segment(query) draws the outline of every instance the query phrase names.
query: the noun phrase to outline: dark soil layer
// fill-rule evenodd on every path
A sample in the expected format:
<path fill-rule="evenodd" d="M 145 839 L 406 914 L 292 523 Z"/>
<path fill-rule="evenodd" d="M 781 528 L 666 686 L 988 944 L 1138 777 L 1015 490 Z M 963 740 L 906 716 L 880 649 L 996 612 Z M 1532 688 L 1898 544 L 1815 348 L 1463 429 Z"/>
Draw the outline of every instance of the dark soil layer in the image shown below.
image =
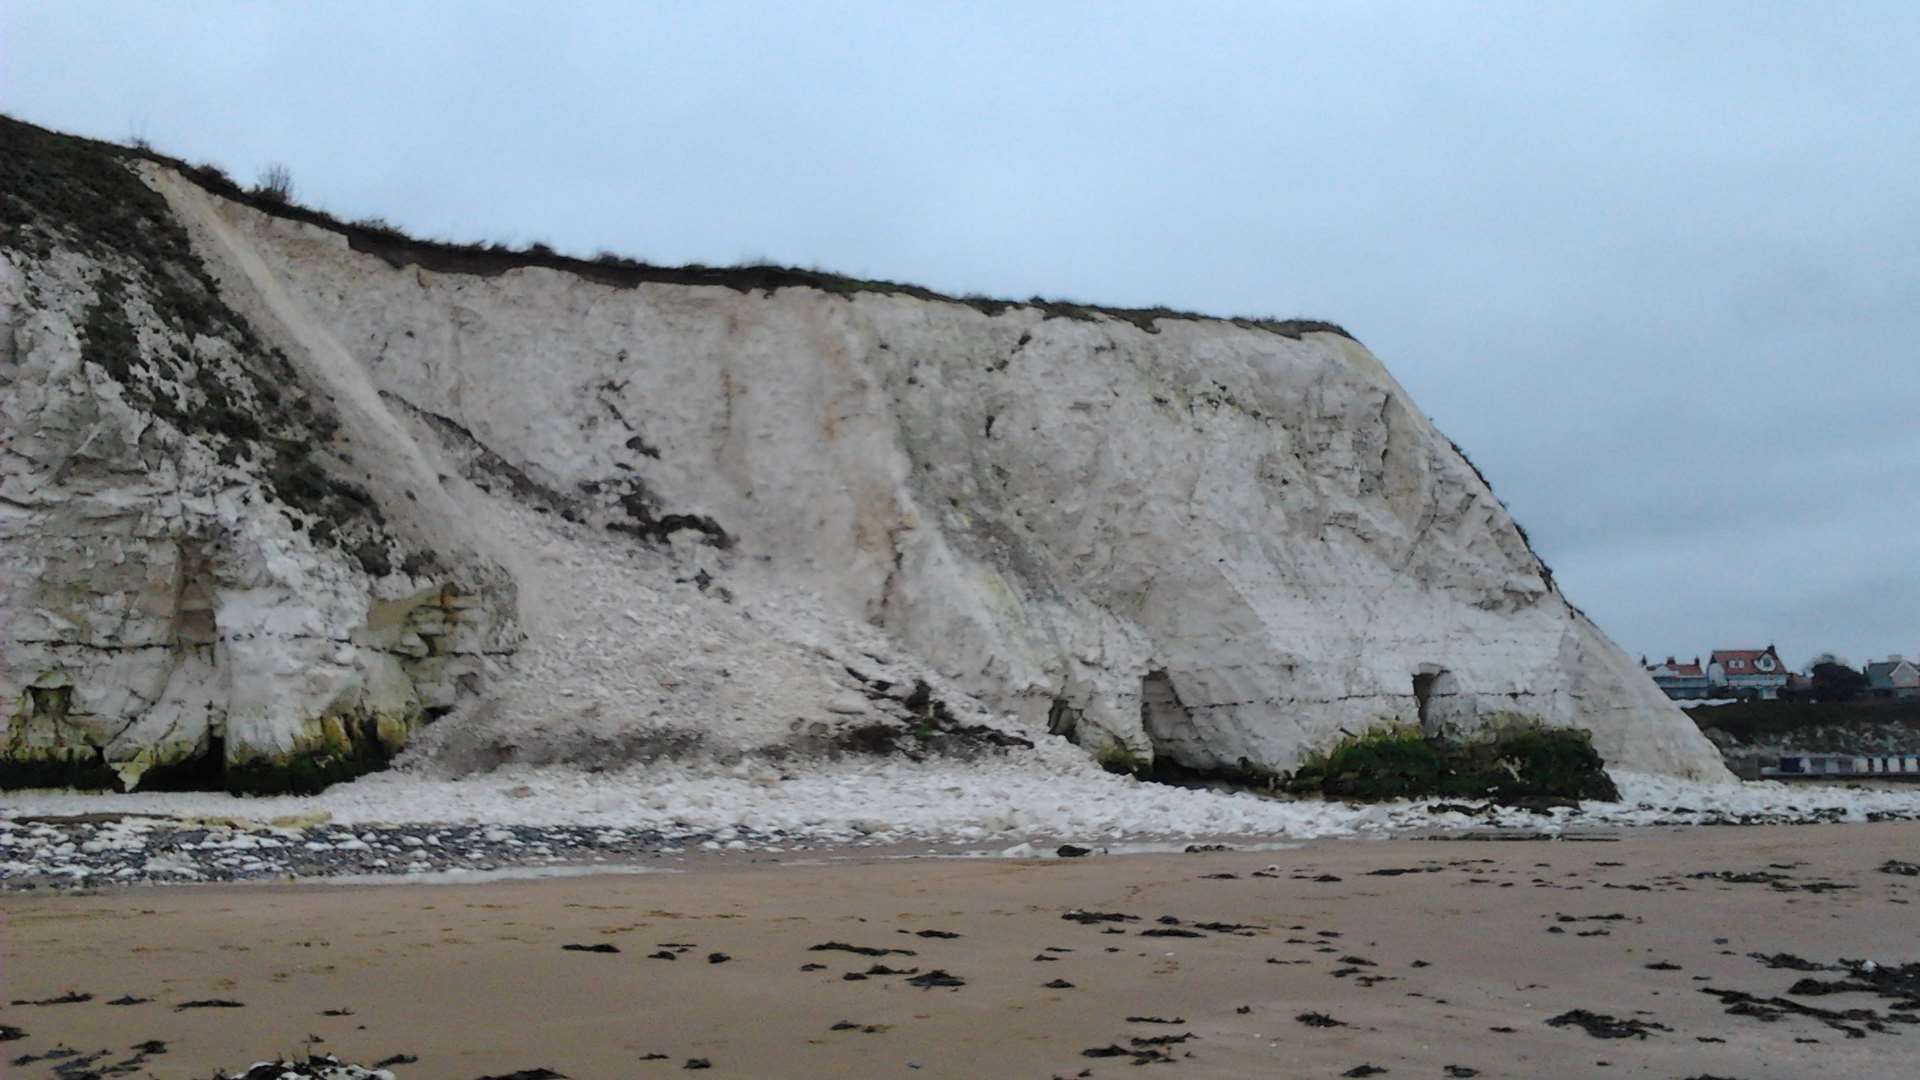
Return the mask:
<path fill-rule="evenodd" d="M 1048 318 L 1091 320 L 1107 318 L 1128 322 L 1149 333 L 1158 333 L 1157 320 L 1208 320 L 1216 317 L 1162 307 L 1126 308 L 1091 305 L 1035 297 L 1025 301 L 949 296 L 918 285 L 856 278 L 820 271 L 764 265 L 658 267 L 607 252 L 589 260 L 560 254 L 540 243 L 516 250 L 500 244 L 460 244 L 412 238 L 384 221 L 341 222 L 323 211 L 291 203 L 275 193 L 244 189 L 216 166 L 198 166 L 147 150 L 52 133 L 0 116 L 0 129 L 23 129 L 42 139 L 57 139 L 96 157 L 140 158 L 167 165 L 210 192 L 268 214 L 320 226 L 344 235 L 353 249 L 378 256 L 393 266 L 414 265 L 440 272 L 492 277 L 520 267 L 537 266 L 559 270 L 607 285 L 630 288 L 645 283 L 718 286 L 742 292 L 771 292 L 784 288 L 806 287 L 841 296 L 869 292 L 965 305 L 992 316 L 1016 307 L 1038 309 Z M 1353 336 L 1335 324 L 1316 320 L 1237 317 L 1221 317 L 1217 320 L 1293 338 L 1314 331 Z M 12 179 L 0 171 L 0 191 Z"/>
<path fill-rule="evenodd" d="M 1506 733 L 1484 742 L 1453 745 L 1399 730 L 1347 740 L 1324 757 L 1311 760 L 1293 775 L 1289 787 L 1296 793 L 1366 801 L 1408 798 L 1453 797 L 1483 799 L 1515 805 L 1561 800 L 1616 800 L 1619 796 L 1586 732 L 1566 729 L 1529 729 Z"/>

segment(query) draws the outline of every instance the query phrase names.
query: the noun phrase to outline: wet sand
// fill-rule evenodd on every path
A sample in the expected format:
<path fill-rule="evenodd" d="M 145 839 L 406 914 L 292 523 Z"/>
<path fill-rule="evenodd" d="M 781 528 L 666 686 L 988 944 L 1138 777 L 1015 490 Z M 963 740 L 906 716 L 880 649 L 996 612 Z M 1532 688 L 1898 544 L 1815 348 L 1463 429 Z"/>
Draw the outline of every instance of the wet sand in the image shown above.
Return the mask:
<path fill-rule="evenodd" d="M 1776 998 L 1809 972 L 1769 968 L 1747 954 L 1920 961 L 1920 878 L 1879 872 L 1882 862 L 1920 855 L 1920 823 L 1862 825 L 1624 831 L 1605 841 L 1330 841 L 1283 852 L 1091 857 L 1062 861 L 870 860 L 811 866 L 715 857 L 686 872 L 437 886 L 302 884 L 0 895 L 0 997 L 9 1002 L 91 993 L 90 1002 L 0 1005 L 0 1021 L 27 1034 L 0 1044 L 0 1062 L 65 1046 L 108 1053 L 92 1069 L 126 1059 L 135 1043 L 163 1040 L 129 1075 L 194 1078 L 311 1048 L 364 1064 L 403 1053 L 419 1061 L 392 1067 L 401 1079 L 470 1080 L 542 1067 L 575 1079 L 680 1075 L 691 1058 L 711 1062 L 707 1075 L 754 1077 L 1337 1077 L 1368 1064 L 1393 1077 L 1911 1077 L 1920 1027 L 1895 1019 L 1899 1002 L 1863 992 L 1791 999 L 1822 1009 L 1869 1009 L 1886 1030 L 1803 1015 L 1733 1015 L 1707 988 Z M 1574 1010 L 1653 1025 L 1640 1037 L 1602 1038 L 1546 1021 Z M 907 974 L 845 979 L 875 966 L 956 975 L 964 986 L 916 989 Z M 909 952 L 876 957 L 810 947 L 831 942 Z M 7 1065 L 8 1076 L 53 1076 L 54 1060 Z M 1135 916 L 1137 921 L 1067 921 L 1072 910 Z M 1171 1057 L 1136 1073 L 1136 1054 Z M 566 950 L 567 945 L 612 945 L 618 953 Z M 213 998 L 241 1007 L 175 1008 Z M 1196 929 L 1202 923 L 1250 924 L 1261 929 Z M 1762 874 L 1740 882 L 1689 874 Z M 1311 1011 L 1339 1026 L 1303 1023 Z"/>

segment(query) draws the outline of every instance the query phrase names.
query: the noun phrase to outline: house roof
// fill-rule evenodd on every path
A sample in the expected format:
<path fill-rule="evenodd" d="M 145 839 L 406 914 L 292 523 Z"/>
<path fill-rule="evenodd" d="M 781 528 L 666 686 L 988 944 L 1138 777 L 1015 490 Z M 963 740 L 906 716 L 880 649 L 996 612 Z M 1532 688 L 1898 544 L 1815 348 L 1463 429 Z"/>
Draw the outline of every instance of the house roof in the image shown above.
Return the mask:
<path fill-rule="evenodd" d="M 1681 663 L 1670 661 L 1665 663 L 1648 665 L 1648 670 L 1656 676 L 1681 677 L 1702 677 L 1704 673 L 1702 666 L 1696 661 L 1687 663 Z"/>
<path fill-rule="evenodd" d="M 1710 663 L 1726 664 L 1734 660 L 1743 660 L 1751 663 L 1764 656 L 1771 656 L 1775 663 L 1780 666 L 1779 658 L 1772 645 L 1762 649 L 1716 649 L 1711 654 Z"/>
<path fill-rule="evenodd" d="M 1892 674 L 1901 667 L 1915 667 L 1914 662 L 1902 659 L 1867 663 L 1865 671 L 1870 689 L 1893 689 Z"/>

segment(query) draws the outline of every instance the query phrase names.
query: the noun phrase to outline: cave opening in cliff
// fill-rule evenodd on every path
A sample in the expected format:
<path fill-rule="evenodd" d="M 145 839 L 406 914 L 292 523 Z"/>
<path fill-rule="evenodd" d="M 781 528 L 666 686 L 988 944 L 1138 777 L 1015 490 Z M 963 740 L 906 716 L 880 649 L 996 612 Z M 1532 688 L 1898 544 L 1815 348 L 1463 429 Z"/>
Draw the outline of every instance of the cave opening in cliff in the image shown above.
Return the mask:
<path fill-rule="evenodd" d="M 1439 674 L 1435 673 L 1416 673 L 1412 679 L 1413 694 L 1416 700 L 1417 718 L 1423 732 L 1428 730 L 1431 698 L 1434 686 Z"/>
<path fill-rule="evenodd" d="M 1142 678 L 1140 694 L 1142 727 L 1149 741 L 1156 763 L 1171 756 L 1171 751 L 1181 744 L 1192 740 L 1195 736 L 1190 712 L 1183 706 L 1167 671 L 1162 669 L 1150 672 Z"/>
<path fill-rule="evenodd" d="M 1064 696 L 1056 696 L 1051 705 L 1048 718 L 1048 730 L 1050 734 L 1064 737 L 1077 744 L 1078 725 L 1082 715 L 1082 710 L 1074 708 Z"/>
<path fill-rule="evenodd" d="M 1194 723 L 1192 712 L 1182 701 L 1168 672 L 1161 668 L 1142 677 L 1140 696 L 1142 726 L 1152 752 L 1152 765 L 1142 778 L 1173 785 L 1190 787 L 1207 786 L 1222 781 L 1238 784 L 1244 781 L 1244 769 L 1198 768 L 1182 760 L 1184 753 L 1203 744 L 1204 738 Z"/>
<path fill-rule="evenodd" d="M 225 763 L 226 755 L 223 735 L 216 732 L 208 735 L 205 745 L 191 757 L 149 769 L 141 776 L 136 788 L 143 791 L 226 791 Z"/>
<path fill-rule="evenodd" d="M 1419 727 L 1423 736 L 1429 739 L 1452 739 L 1461 736 L 1460 722 L 1463 718 L 1458 693 L 1458 683 L 1452 672 L 1436 664 L 1423 664 L 1412 677 L 1412 687 Z"/>

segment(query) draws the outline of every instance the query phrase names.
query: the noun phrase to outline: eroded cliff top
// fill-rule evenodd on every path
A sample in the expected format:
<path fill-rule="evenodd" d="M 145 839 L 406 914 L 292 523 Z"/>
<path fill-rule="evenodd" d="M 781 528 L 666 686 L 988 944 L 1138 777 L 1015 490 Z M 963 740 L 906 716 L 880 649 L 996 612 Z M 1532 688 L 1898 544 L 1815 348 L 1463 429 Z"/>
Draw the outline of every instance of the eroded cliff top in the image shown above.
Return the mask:
<path fill-rule="evenodd" d="M 344 237 L 353 250 L 375 255 L 397 267 L 412 265 L 439 272 L 489 277 L 531 266 L 568 272 L 601 284 L 627 288 L 650 283 L 721 287 L 743 292 L 773 292 L 787 288 L 810 288 L 838 296 L 865 293 L 891 294 L 970 307 L 990 315 L 1014 308 L 1037 308 L 1049 318 L 1121 320 L 1154 334 L 1159 320 L 1216 321 L 1293 338 L 1309 333 L 1352 334 L 1337 324 L 1315 319 L 1209 315 L 1164 307 L 1129 308 L 1039 297 L 1017 300 L 970 295 L 957 297 L 915 284 L 853 277 L 822 270 L 759 264 L 714 267 L 698 264 L 667 268 L 606 251 L 590 259 L 563 254 L 537 241 L 519 249 L 502 244 L 465 244 L 413 237 L 380 218 L 345 222 L 324 211 L 241 186 L 217 165 L 191 163 L 144 147 L 123 145 L 55 132 L 0 114 L 0 156 L 21 163 L 20 169 L 0 165 L 8 184 L 0 192 L 15 189 L 14 174 L 33 162 L 60 161 L 96 178 L 99 166 L 115 160 L 146 160 L 171 168 L 208 192 L 274 216 L 324 228 Z M 75 188 L 76 194 L 100 185 L 92 181 Z"/>

